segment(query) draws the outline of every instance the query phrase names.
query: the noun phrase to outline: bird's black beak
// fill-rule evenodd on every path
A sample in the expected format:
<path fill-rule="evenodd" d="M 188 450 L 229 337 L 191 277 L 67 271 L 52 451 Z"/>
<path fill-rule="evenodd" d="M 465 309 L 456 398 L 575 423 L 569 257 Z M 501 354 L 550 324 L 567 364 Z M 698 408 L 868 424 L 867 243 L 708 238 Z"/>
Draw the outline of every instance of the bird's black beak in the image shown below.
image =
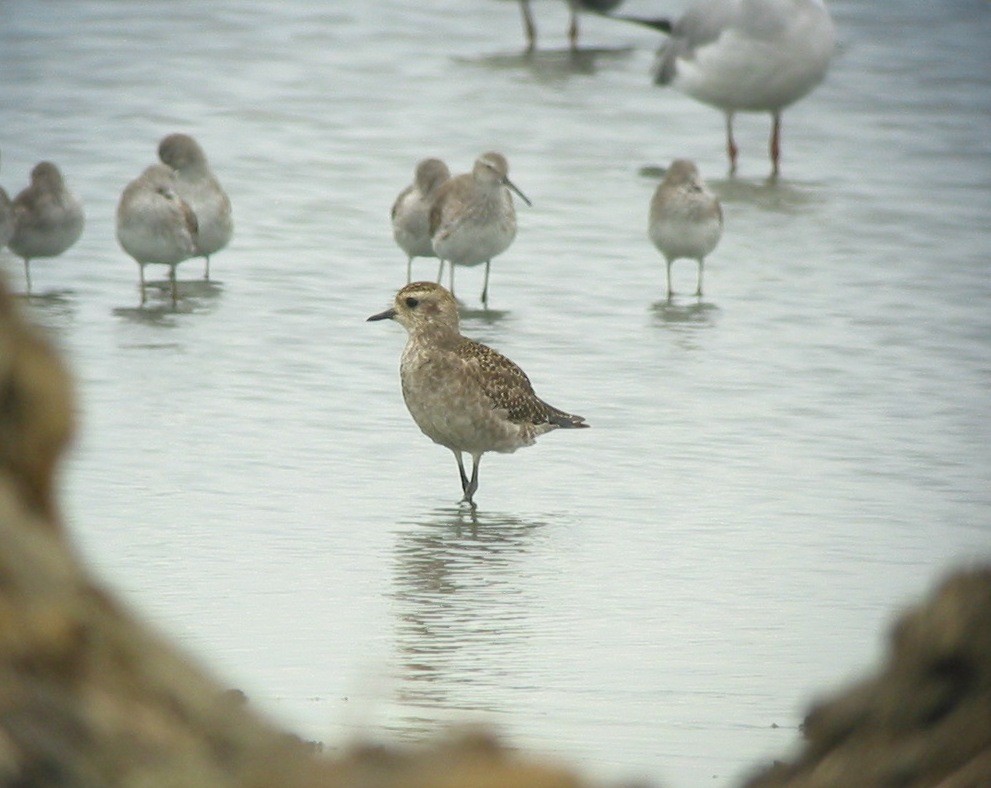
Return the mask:
<path fill-rule="evenodd" d="M 393 307 L 367 318 L 366 322 L 376 321 L 388 319 L 394 319 L 396 315 L 396 311 Z"/>

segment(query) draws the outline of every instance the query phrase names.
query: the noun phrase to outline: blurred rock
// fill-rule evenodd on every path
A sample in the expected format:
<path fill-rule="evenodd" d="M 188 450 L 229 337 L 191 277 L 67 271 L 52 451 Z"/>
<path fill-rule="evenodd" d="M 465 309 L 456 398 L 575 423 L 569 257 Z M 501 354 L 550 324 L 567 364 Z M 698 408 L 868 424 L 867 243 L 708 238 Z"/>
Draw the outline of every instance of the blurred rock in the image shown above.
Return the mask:
<path fill-rule="evenodd" d="M 876 675 L 817 705 L 807 716 L 804 727 L 805 742 L 798 756 L 790 762 L 780 763 L 746 783 L 747 788 L 825 788 L 833 786 L 879 786 L 961 788 L 991 786 L 991 567 L 977 567 L 957 572 L 945 580 L 929 600 L 906 612 L 891 633 L 887 658 Z"/>

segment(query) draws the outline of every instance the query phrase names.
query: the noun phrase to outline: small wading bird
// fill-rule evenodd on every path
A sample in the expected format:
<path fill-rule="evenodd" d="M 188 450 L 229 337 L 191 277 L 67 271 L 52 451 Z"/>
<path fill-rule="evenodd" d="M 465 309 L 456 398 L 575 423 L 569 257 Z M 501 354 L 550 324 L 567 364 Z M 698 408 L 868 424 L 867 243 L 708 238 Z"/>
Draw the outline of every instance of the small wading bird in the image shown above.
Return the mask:
<path fill-rule="evenodd" d="M 570 21 L 568 33 L 569 44 L 572 50 L 578 50 L 579 28 L 579 12 L 588 11 L 603 14 L 617 7 L 623 0 L 567 0 L 570 12 Z M 530 0 L 520 0 L 520 4 L 527 44 L 527 51 L 532 52 L 536 46 L 537 33 L 530 6 Z"/>
<path fill-rule="evenodd" d="M 435 158 L 422 159 L 417 165 L 414 174 L 414 182 L 405 188 L 398 196 L 392 207 L 391 215 L 394 238 L 397 244 L 408 255 L 407 270 L 407 283 L 411 282 L 411 270 L 412 262 L 415 257 L 437 257 L 430 238 L 429 214 L 440 188 L 450 177 L 449 169 L 443 161 Z M 442 274 L 442 268 L 438 273 L 438 281 Z"/>
<path fill-rule="evenodd" d="M 669 39 L 659 48 L 655 69 L 655 84 L 670 85 L 693 98 L 723 111 L 726 119 L 727 150 L 731 175 L 736 173 L 738 149 L 733 134 L 733 119 L 736 112 L 768 112 L 773 117 L 769 148 L 772 165 L 771 179 L 780 173 L 781 119 L 783 110 L 806 95 L 824 79 L 834 50 L 835 28 L 823 0 L 696 0 L 678 21 L 640 18 L 616 15 L 612 17 L 645 25 L 669 34 Z"/>
<path fill-rule="evenodd" d="M 32 285 L 30 270 L 31 259 L 54 257 L 63 253 L 80 238 L 84 225 L 84 214 L 81 202 L 69 191 L 57 166 L 44 160 L 34 167 L 31 174 L 31 184 L 17 195 L 12 203 L 14 230 L 7 243 L 11 251 L 23 258 L 25 267 L 26 289 L 30 294 Z"/>
<path fill-rule="evenodd" d="M 454 294 L 454 267 L 459 264 L 468 267 L 485 263 L 484 283 L 481 298 L 483 305 L 488 306 L 488 287 L 491 259 L 506 250 L 515 238 L 517 227 L 515 210 L 510 190 L 514 191 L 529 207 L 532 203 L 508 178 L 508 163 L 505 157 L 496 152 L 488 152 L 476 159 L 472 172 L 459 175 L 443 183 L 439 189 L 429 217 L 432 246 L 441 263 L 441 271 L 445 260 L 450 264 L 450 291 Z"/>
<path fill-rule="evenodd" d="M 717 245 L 722 234 L 723 218 L 719 201 L 703 181 L 695 164 L 687 160 L 680 159 L 673 161 L 655 192 L 650 205 L 648 228 L 649 237 L 666 258 L 667 296 L 672 297 L 671 266 L 676 259 L 686 258 L 696 260 L 698 265 L 696 296 L 702 296 L 702 286 L 704 259 Z"/>
<path fill-rule="evenodd" d="M 169 266 L 172 304 L 177 305 L 176 267 L 182 262 L 198 254 L 196 243 L 198 225 L 197 218 L 188 204 L 177 195 L 175 172 L 164 164 L 155 164 L 146 168 L 141 175 L 125 187 L 118 204 L 116 218 L 116 235 L 121 247 L 138 262 L 140 274 L 141 304 L 145 304 L 145 285 L 144 268 L 146 264 L 163 264 Z"/>
<path fill-rule="evenodd" d="M 583 417 L 569 414 L 551 406 L 537 397 L 527 376 L 516 364 L 494 350 L 460 334 L 457 305 L 453 296 L 442 286 L 428 282 L 414 282 L 401 289 L 396 295 L 393 307 L 369 317 L 369 321 L 392 319 L 403 325 L 409 333 L 400 368 L 402 391 L 407 408 L 421 431 L 435 442 L 451 450 L 456 456 L 465 503 L 475 507 L 473 497 L 478 487 L 479 462 L 483 453 L 492 451 L 508 453 L 533 444 L 539 435 L 558 428 L 583 428 L 588 426 Z M 462 453 L 471 454 L 473 465 L 470 479 L 465 470 Z"/>
<path fill-rule="evenodd" d="M 233 233 L 232 207 L 229 197 L 212 171 L 202 148 L 190 135 L 175 133 L 167 136 L 161 140 L 158 151 L 160 160 L 176 172 L 175 192 L 195 213 L 199 229 L 196 237 L 197 251 L 195 256 L 205 257 L 205 279 L 210 280 L 210 256 L 224 248 L 229 242 Z"/>

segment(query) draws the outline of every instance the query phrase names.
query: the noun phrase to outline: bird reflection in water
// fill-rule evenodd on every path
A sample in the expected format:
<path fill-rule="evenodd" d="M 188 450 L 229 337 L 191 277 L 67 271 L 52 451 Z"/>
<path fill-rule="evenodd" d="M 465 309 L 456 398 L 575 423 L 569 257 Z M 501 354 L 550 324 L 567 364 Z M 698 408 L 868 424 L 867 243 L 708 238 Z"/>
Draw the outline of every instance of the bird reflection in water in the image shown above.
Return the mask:
<path fill-rule="evenodd" d="M 488 717 L 509 712 L 489 700 L 501 695 L 486 690 L 512 674 L 512 656 L 529 639 L 531 623 L 529 612 L 536 604 L 523 557 L 540 537 L 540 531 L 547 523 L 456 507 L 438 509 L 407 525 L 397 538 L 395 567 L 396 637 L 398 653 L 398 704 L 408 711 L 412 706 L 419 712 L 405 715 L 400 737 L 434 733 L 452 719 L 464 719 L 465 713 Z"/>

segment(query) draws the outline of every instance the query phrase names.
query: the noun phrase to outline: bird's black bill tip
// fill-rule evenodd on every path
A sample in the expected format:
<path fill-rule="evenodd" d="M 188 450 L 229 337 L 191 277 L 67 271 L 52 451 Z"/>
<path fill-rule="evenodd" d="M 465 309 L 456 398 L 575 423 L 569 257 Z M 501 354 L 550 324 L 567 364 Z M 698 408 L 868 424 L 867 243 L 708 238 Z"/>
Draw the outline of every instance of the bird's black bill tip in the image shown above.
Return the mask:
<path fill-rule="evenodd" d="M 397 313 L 393 307 L 382 312 L 373 315 L 367 318 L 366 322 L 378 321 L 388 319 L 393 319 Z"/>

